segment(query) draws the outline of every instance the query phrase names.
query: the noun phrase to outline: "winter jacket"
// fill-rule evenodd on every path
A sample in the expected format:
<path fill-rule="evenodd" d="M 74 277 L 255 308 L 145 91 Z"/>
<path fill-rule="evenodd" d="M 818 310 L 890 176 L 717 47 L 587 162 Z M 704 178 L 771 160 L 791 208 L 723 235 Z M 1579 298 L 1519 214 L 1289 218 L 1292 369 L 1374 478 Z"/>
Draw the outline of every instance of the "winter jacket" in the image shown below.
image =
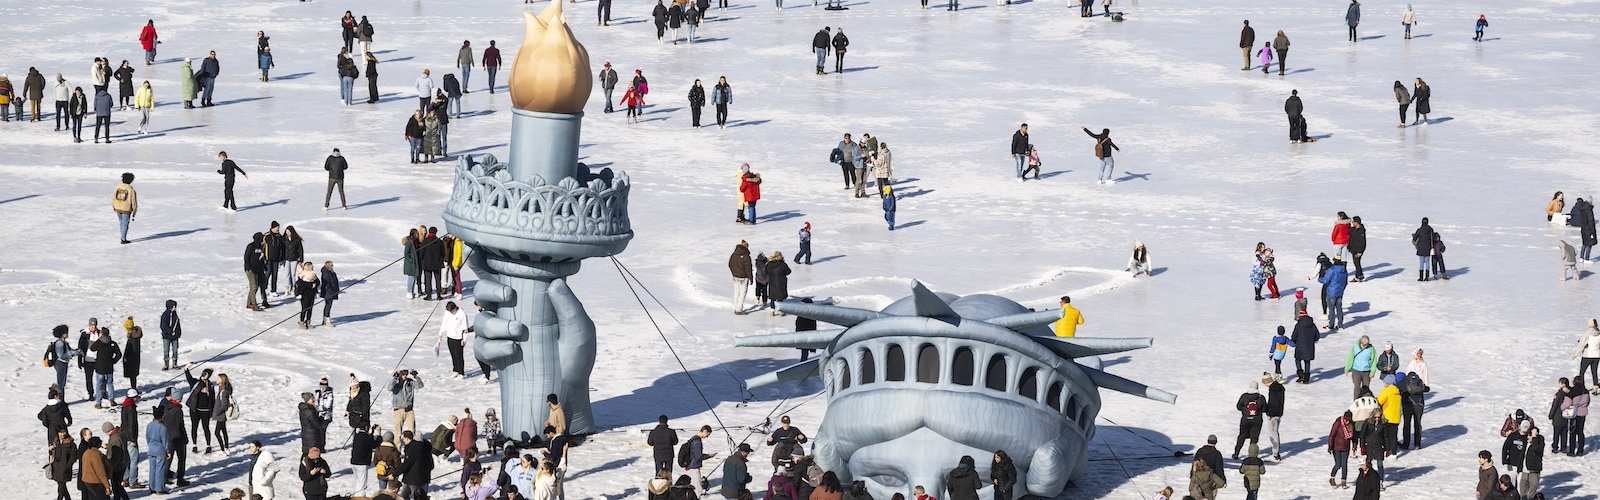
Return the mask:
<path fill-rule="evenodd" d="M 1476 21 L 1475 26 L 1475 31 L 1480 32 L 1484 31 L 1484 29 L 1489 25 L 1485 18 L 1481 18 Z"/>
<path fill-rule="evenodd" d="M 455 78 L 453 74 L 447 74 L 443 80 L 443 89 L 447 97 L 454 98 L 458 98 L 462 96 L 462 89 L 459 81 Z"/>
<path fill-rule="evenodd" d="M 675 447 L 678 443 L 676 432 L 665 424 L 660 424 L 651 430 L 647 438 L 647 445 L 651 446 L 653 450 L 653 457 L 656 462 L 668 462 L 673 461 Z"/>
<path fill-rule="evenodd" d="M 430 234 L 422 241 L 420 249 L 420 266 L 423 271 L 440 271 L 444 267 L 446 250 L 443 243 L 435 236 Z"/>
<path fill-rule="evenodd" d="M 1327 286 L 1327 296 L 1332 297 L 1343 297 L 1349 281 L 1348 276 L 1348 272 L 1345 266 L 1341 264 L 1336 264 L 1329 268 L 1325 274 L 1317 280 Z"/>
<path fill-rule="evenodd" d="M 1377 371 L 1385 375 L 1395 374 L 1399 369 L 1399 359 L 1397 354 L 1389 350 L 1387 350 L 1378 354 L 1377 361 L 1375 366 Z"/>
<path fill-rule="evenodd" d="M 1425 85 L 1414 87 L 1412 92 L 1416 107 L 1417 112 L 1425 115 L 1431 113 L 1431 106 L 1429 100 L 1431 96 L 1431 87 Z"/>
<path fill-rule="evenodd" d="M 73 424 L 73 420 L 69 406 L 64 402 L 58 399 L 50 399 L 42 410 L 38 413 L 37 417 L 46 429 L 48 435 L 54 437 L 58 431 L 69 430 Z"/>
<path fill-rule="evenodd" d="M 1281 360 L 1287 356 L 1287 350 L 1295 345 L 1291 339 L 1284 335 L 1284 329 L 1281 325 L 1277 334 L 1272 338 L 1269 350 L 1272 359 Z"/>
<path fill-rule="evenodd" d="M 1367 247 L 1366 228 L 1364 224 L 1358 227 L 1352 225 L 1349 230 L 1347 247 L 1350 252 L 1354 254 L 1364 254 Z"/>
<path fill-rule="evenodd" d="M 1382 409 L 1383 418 L 1390 424 L 1399 424 L 1401 420 L 1403 400 L 1400 394 L 1399 386 L 1395 384 L 1388 384 L 1378 393 L 1377 400 Z"/>
<path fill-rule="evenodd" d="M 105 491 L 111 491 L 111 480 L 105 457 L 98 448 L 87 448 L 80 459 L 79 482 L 88 485 L 101 485 Z"/>
<path fill-rule="evenodd" d="M 886 146 L 880 146 L 874 166 L 873 171 L 875 178 L 885 179 L 892 178 L 892 163 L 891 152 Z"/>
<path fill-rule="evenodd" d="M 687 445 L 689 448 L 689 460 L 686 469 L 693 470 L 697 470 L 702 468 L 705 460 L 712 458 L 704 452 L 704 444 L 702 439 L 697 434 L 688 439 Z"/>
<path fill-rule="evenodd" d="M 414 406 L 415 390 L 421 388 L 425 385 L 422 380 L 413 375 L 403 380 L 399 378 L 393 378 L 389 388 L 392 395 L 391 409 L 400 409 L 411 410 Z"/>
<path fill-rule="evenodd" d="M 1410 94 L 1403 85 L 1398 85 L 1394 87 L 1394 93 L 1398 104 L 1403 105 L 1409 105 L 1412 101 Z"/>
<path fill-rule="evenodd" d="M 72 89 L 69 83 L 64 80 L 65 79 L 58 79 L 53 87 L 55 96 L 55 100 L 61 102 L 68 101 L 72 93 Z"/>
<path fill-rule="evenodd" d="M 1280 52 L 1286 51 L 1290 46 L 1290 42 L 1286 35 L 1278 35 L 1272 43 L 1274 49 Z"/>
<path fill-rule="evenodd" d="M 1352 2 L 1347 9 L 1347 12 L 1345 18 L 1347 25 L 1353 27 L 1358 25 L 1360 18 L 1360 3 Z"/>
<path fill-rule="evenodd" d="M 996 498 L 1013 498 L 1010 493 L 1014 491 L 1017 483 L 1017 473 L 1013 460 L 1003 451 L 998 451 L 1001 461 L 990 464 L 991 483 L 995 488 L 997 492 Z"/>
<path fill-rule="evenodd" d="M 160 318 L 161 338 L 164 340 L 177 340 L 181 338 L 181 320 L 178 314 L 173 308 L 176 304 L 176 301 L 168 300 L 167 305 L 168 309 L 162 313 Z M 247 260 L 249 255 L 247 251 Z"/>
<path fill-rule="evenodd" d="M 832 46 L 836 51 L 841 53 L 846 52 L 849 44 L 849 40 L 842 31 L 832 36 Z"/>
<path fill-rule="evenodd" d="M 1241 461 L 1240 472 L 1244 479 L 1244 486 L 1247 491 L 1258 491 L 1261 486 L 1261 477 L 1266 471 L 1263 460 L 1254 453 L 1252 453 Z M 1256 446 L 1252 444 L 1252 449 Z"/>
<path fill-rule="evenodd" d="M 1432 244 L 1434 232 L 1432 228 L 1427 224 L 1423 224 L 1412 234 L 1412 243 L 1416 251 L 1415 255 L 1420 256 L 1428 256 L 1432 254 Z"/>
<path fill-rule="evenodd" d="M 658 3 L 654 8 L 651 15 L 654 19 L 654 24 L 659 27 L 665 27 L 667 24 L 668 9 L 662 4 Z"/>
<path fill-rule="evenodd" d="M 454 436 L 454 448 L 458 454 L 465 456 L 468 450 L 476 447 L 478 436 L 478 427 L 476 421 L 469 416 L 460 419 L 456 425 Z"/>
<path fill-rule="evenodd" d="M 1029 134 L 1019 130 L 1014 132 L 1011 141 L 1010 153 L 1014 155 L 1027 154 L 1029 149 Z"/>
<path fill-rule="evenodd" d="M 1331 236 L 1331 240 L 1334 245 L 1347 245 L 1350 238 L 1351 220 L 1342 218 L 1337 220 L 1332 230 Z"/>
<path fill-rule="evenodd" d="M 96 92 L 94 103 L 94 111 L 96 117 L 110 117 L 112 108 L 114 101 L 110 94 L 104 91 Z"/>
<path fill-rule="evenodd" d="M 598 80 L 604 90 L 613 90 L 618 80 L 617 73 L 612 68 L 606 68 L 599 72 Z"/>
<path fill-rule="evenodd" d="M 320 270 L 319 289 L 314 291 L 313 294 L 327 300 L 337 300 L 339 296 L 340 290 L 339 278 L 336 272 L 329 268 L 325 267 Z"/>
<path fill-rule="evenodd" d="M 1402 25 L 1412 25 L 1417 24 L 1416 19 L 1415 11 L 1408 8 L 1402 15 Z"/>
<path fill-rule="evenodd" d="M 124 183 L 120 183 L 115 189 L 113 198 L 112 207 L 114 212 L 132 214 L 136 216 L 138 207 L 137 197 L 137 193 L 131 185 Z"/>
<path fill-rule="evenodd" d="M 501 65 L 502 61 L 499 49 L 494 46 L 490 46 L 482 51 L 482 65 L 487 68 L 490 67 L 497 67 Z"/>
<path fill-rule="evenodd" d="M 1387 428 L 1393 426 L 1382 417 L 1365 421 L 1367 425 L 1360 434 L 1361 445 L 1363 454 L 1375 457 L 1383 457 L 1395 450 L 1388 450 L 1386 436 Z"/>
<path fill-rule="evenodd" d="M 1381 479 L 1378 474 L 1376 469 L 1368 469 L 1367 471 L 1359 472 L 1355 487 L 1355 492 L 1352 498 L 1354 500 L 1379 500 L 1382 490 Z"/>
<path fill-rule="evenodd" d="M 307 457 L 301 459 L 299 466 L 299 479 L 303 482 L 302 489 L 308 498 L 315 495 L 324 497 L 328 489 L 328 478 L 331 474 L 331 468 L 326 460 L 320 457 L 314 459 Z"/>
<path fill-rule="evenodd" d="M 787 285 L 787 281 L 788 277 L 791 273 L 791 269 L 782 259 L 769 261 L 766 265 L 766 271 L 768 275 L 768 297 L 774 302 L 786 300 L 789 296 Z"/>
<path fill-rule="evenodd" d="M 315 406 L 301 401 L 297 407 L 301 432 L 302 455 L 312 447 L 322 447 L 326 441 L 325 433 L 326 429 Z"/>
<path fill-rule="evenodd" d="M 42 74 L 35 69 L 31 69 L 24 81 L 24 93 L 29 100 L 39 101 L 43 99 L 44 88 L 46 84 L 46 81 Z M 132 70 L 128 68 L 129 78 L 131 79 Z M 129 80 L 123 85 L 131 85 L 131 80 Z"/>
<path fill-rule="evenodd" d="M 830 39 L 827 29 L 819 30 L 814 36 L 812 46 L 813 49 L 827 49 L 830 45 Z"/>
<path fill-rule="evenodd" d="M 1239 46 L 1241 49 L 1254 47 L 1255 35 L 1254 29 L 1249 26 L 1244 26 L 1241 32 Z"/>
<path fill-rule="evenodd" d="M 1567 396 L 1563 399 L 1561 407 L 1564 413 L 1568 408 L 1575 408 L 1575 416 L 1580 417 L 1586 417 L 1588 412 L 1588 408 L 1590 401 L 1589 393 L 1576 388 L 1573 388 L 1568 391 Z"/>
<path fill-rule="evenodd" d="M 675 2 L 668 10 L 667 15 L 668 27 L 675 29 L 681 28 L 683 20 L 683 9 L 681 5 Z"/>
<path fill-rule="evenodd" d="M 213 79 L 217 78 L 220 73 L 220 65 L 218 60 L 212 57 L 208 57 L 202 60 L 201 71 L 204 75 L 204 78 Z"/>
<path fill-rule="evenodd" d="M 1217 476 L 1220 485 L 1227 485 L 1227 480 L 1223 466 L 1223 457 L 1220 451 L 1213 445 L 1208 444 L 1203 446 L 1195 452 L 1195 461 L 1204 461 L 1213 474 Z"/>
<path fill-rule="evenodd" d="M 1542 472 L 1542 460 L 1545 447 L 1545 442 L 1543 434 L 1529 438 L 1528 442 L 1523 454 L 1523 459 L 1520 465 L 1526 472 L 1538 473 Z"/>
<path fill-rule="evenodd" d="M 1488 500 L 1497 488 L 1499 474 L 1493 465 L 1481 465 L 1478 474 L 1478 483 L 1476 487 L 1476 491 L 1478 499 Z"/>
<path fill-rule="evenodd" d="M 51 480 L 64 484 L 73 481 L 73 464 L 77 458 L 76 448 L 71 440 L 54 444 L 50 449 L 49 470 L 48 474 Z M 53 439 L 56 433 L 51 433 Z"/>
<path fill-rule="evenodd" d="M 1586 331 L 1583 337 L 1580 341 L 1577 351 L 1574 353 L 1574 357 L 1591 358 L 1600 358 L 1600 331 L 1591 329 Z"/>
<path fill-rule="evenodd" d="M 1364 348 L 1358 343 L 1353 345 L 1347 357 L 1345 368 L 1346 373 L 1353 371 L 1368 372 L 1375 370 L 1376 362 L 1375 348 L 1369 344 Z"/>
<path fill-rule="evenodd" d="M 1053 328 L 1054 333 L 1058 337 L 1075 337 L 1076 329 L 1078 326 L 1084 324 L 1085 320 L 1081 312 L 1070 304 L 1062 304 L 1063 315 L 1061 319 L 1056 321 Z"/>
<path fill-rule="evenodd" d="M 474 57 L 470 46 L 462 46 L 458 52 L 458 58 L 456 62 L 456 67 L 470 67 L 474 65 Z"/>
<path fill-rule="evenodd" d="M 180 78 L 182 85 L 182 100 L 186 101 L 191 101 L 195 99 L 197 94 L 197 87 L 195 83 L 196 79 L 190 62 L 184 61 L 180 67 Z"/>
<path fill-rule="evenodd" d="M 854 158 L 860 157 L 858 145 L 852 141 L 841 141 L 837 147 L 838 150 L 842 153 L 843 161 L 846 163 L 850 163 L 854 161 Z"/>
<path fill-rule="evenodd" d="M 760 186 L 762 181 L 759 174 L 749 173 L 742 177 L 739 189 L 742 194 L 742 201 L 747 203 L 752 202 L 759 201 L 761 198 Z"/>
<path fill-rule="evenodd" d="M 724 466 L 720 492 L 725 498 L 736 498 L 739 491 L 745 488 L 753 479 L 748 473 L 747 458 L 738 453 L 734 453 L 724 462 Z"/>
<path fill-rule="evenodd" d="M 699 108 L 705 106 L 705 93 L 703 87 L 699 85 L 696 85 L 691 87 L 687 97 L 690 105 L 695 108 Z"/>
<path fill-rule="evenodd" d="M 713 87 L 712 100 L 713 105 L 722 105 L 731 104 L 731 88 L 728 84 L 720 83 Z"/>
<path fill-rule="evenodd" d="M 947 500 L 978 500 L 978 490 L 982 488 L 983 484 L 973 464 L 969 463 L 969 460 L 963 460 L 962 463 L 948 473 L 946 478 Z"/>
<path fill-rule="evenodd" d="M 1286 394 L 1286 389 L 1282 383 L 1275 381 L 1268 385 L 1268 395 L 1265 412 L 1266 416 L 1271 417 L 1282 417 L 1284 414 L 1284 410 Z"/>
<path fill-rule="evenodd" d="M 86 115 L 89 109 L 86 95 L 76 93 L 69 98 L 69 115 L 80 118 Z"/>
<path fill-rule="evenodd" d="M 1291 96 L 1285 101 L 1284 110 L 1289 117 L 1300 117 L 1303 113 L 1303 104 L 1299 96 Z"/>
<path fill-rule="evenodd" d="M 795 500 L 802 500 L 796 486 L 796 481 L 790 476 L 783 474 L 774 474 L 769 481 L 766 496 L 763 498 L 770 499 L 777 498 L 778 495 Z"/>
<path fill-rule="evenodd" d="M 402 484 L 414 486 L 425 486 L 429 482 L 434 465 L 428 444 L 420 439 L 416 439 L 406 445 L 403 459 L 396 473 L 401 479 Z"/>
<path fill-rule="evenodd" d="M 415 80 L 414 85 L 418 98 L 432 98 L 434 86 L 430 76 L 426 74 L 420 76 Z"/>
<path fill-rule="evenodd" d="M 1513 432 L 1504 439 L 1500 453 L 1501 463 L 1508 466 L 1508 470 L 1514 470 L 1520 467 L 1525 459 L 1525 452 L 1528 448 L 1528 444 L 1527 435 L 1520 432 Z"/>
<path fill-rule="evenodd" d="M 385 471 L 389 474 L 384 479 L 394 480 L 392 478 L 398 477 L 397 470 L 402 462 L 401 454 L 391 441 L 383 441 L 380 436 L 377 442 L 377 446 L 372 455 L 372 463 L 375 470 L 379 462 L 383 462 Z"/>
<path fill-rule="evenodd" d="M 733 278 L 738 279 L 749 279 L 753 278 L 751 255 L 748 249 L 745 245 L 737 245 L 729 258 L 728 265 Z"/>
<path fill-rule="evenodd" d="M 897 209 L 897 196 L 891 194 L 883 197 L 882 202 L 882 208 L 887 213 L 894 213 Z"/>
<path fill-rule="evenodd" d="M 1110 138 L 1108 133 L 1100 134 L 1096 134 L 1084 129 L 1085 134 L 1096 139 L 1096 143 L 1094 151 L 1096 157 L 1102 159 L 1112 157 L 1112 150 L 1121 151 Z M 1026 153 L 1026 150 L 1021 153 Z"/>
<path fill-rule="evenodd" d="M 95 373 L 103 375 L 109 375 L 114 373 L 116 363 L 122 359 L 122 353 L 119 345 L 114 341 L 108 339 L 104 340 L 97 340 L 93 343 L 91 348 L 95 353 L 95 360 L 94 369 Z"/>
<path fill-rule="evenodd" d="M 1209 470 L 1201 470 L 1197 468 L 1191 472 L 1190 478 L 1189 493 L 1197 500 L 1216 500 L 1216 494 L 1217 490 L 1226 484 L 1221 482 L 1218 475 L 1214 472 Z"/>
<path fill-rule="evenodd" d="M 139 413 L 137 402 L 131 399 L 126 399 L 119 405 L 120 431 L 126 442 L 137 444 L 139 436 L 139 423 L 141 419 Z"/>

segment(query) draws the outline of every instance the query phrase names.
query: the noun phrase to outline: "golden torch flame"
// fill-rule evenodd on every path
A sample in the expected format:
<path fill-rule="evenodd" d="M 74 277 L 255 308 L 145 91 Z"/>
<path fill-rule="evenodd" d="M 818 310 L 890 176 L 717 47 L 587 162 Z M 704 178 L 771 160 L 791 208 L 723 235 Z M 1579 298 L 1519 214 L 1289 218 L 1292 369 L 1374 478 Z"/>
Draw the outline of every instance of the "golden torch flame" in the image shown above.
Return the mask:
<path fill-rule="evenodd" d="M 567 24 L 562 9 L 562 1 L 554 1 L 537 16 L 525 11 L 526 25 L 525 40 L 517 55 L 509 80 L 510 93 L 514 107 L 527 111 L 572 114 L 581 112 L 590 96 L 593 84 L 588 53 L 582 44 L 577 41 Z"/>

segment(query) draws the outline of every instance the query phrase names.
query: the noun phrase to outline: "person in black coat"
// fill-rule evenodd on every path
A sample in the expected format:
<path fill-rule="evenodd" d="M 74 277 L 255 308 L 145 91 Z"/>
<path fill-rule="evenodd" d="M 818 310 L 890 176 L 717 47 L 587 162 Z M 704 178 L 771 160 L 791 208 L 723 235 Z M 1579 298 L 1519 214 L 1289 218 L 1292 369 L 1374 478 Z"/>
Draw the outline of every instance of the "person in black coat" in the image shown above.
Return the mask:
<path fill-rule="evenodd" d="M 370 104 L 378 102 L 377 78 L 378 74 L 377 70 L 378 60 L 371 52 L 366 52 L 364 55 L 366 66 L 365 76 L 367 81 L 369 93 L 369 98 L 366 102 Z"/>
<path fill-rule="evenodd" d="M 843 63 L 843 59 L 846 53 L 849 43 L 849 39 L 844 33 L 841 26 L 836 34 L 832 37 L 831 43 L 835 53 L 836 73 L 844 73 Z"/>
<path fill-rule="evenodd" d="M 1320 337 L 1320 332 L 1309 315 L 1303 313 L 1298 319 L 1293 331 L 1291 339 L 1295 345 L 1296 381 L 1302 384 L 1310 384 L 1310 362 L 1315 359 L 1315 346 Z"/>
<path fill-rule="evenodd" d="M 116 403 L 116 397 L 114 384 L 116 365 L 122 358 L 122 352 L 120 346 L 110 337 L 109 328 L 101 328 L 97 338 L 91 347 L 95 354 L 94 370 L 96 381 L 95 408 L 102 408 L 102 399 L 106 402 L 107 406 L 114 407 Z"/>
<path fill-rule="evenodd" d="M 326 261 L 320 272 L 320 295 L 323 300 L 322 322 L 323 326 L 333 327 L 334 325 L 331 321 L 331 309 L 334 302 L 339 298 L 340 288 L 339 278 L 334 269 L 332 261 Z"/>
<path fill-rule="evenodd" d="M 1380 474 L 1374 470 L 1370 459 L 1362 462 L 1356 483 L 1356 490 L 1352 500 L 1379 500 L 1382 488 Z"/>
<path fill-rule="evenodd" d="M 1530 498 L 1539 490 L 1540 476 L 1542 472 L 1542 461 L 1544 450 L 1544 438 L 1537 427 L 1532 427 L 1529 432 L 1527 444 L 1521 465 L 1523 471 L 1518 480 L 1519 489 L 1524 498 Z"/>
<path fill-rule="evenodd" d="M 1353 257 L 1354 263 L 1354 269 L 1352 275 L 1357 282 L 1364 281 L 1365 278 L 1361 260 L 1367 245 L 1366 229 L 1359 215 L 1352 219 L 1352 223 L 1349 232 L 1349 239 L 1347 244 L 1347 248 Z"/>
<path fill-rule="evenodd" d="M 1296 143 L 1306 141 L 1303 113 L 1303 104 L 1298 95 L 1298 90 L 1291 90 L 1291 97 L 1286 100 L 1284 107 L 1289 123 L 1289 127 L 1290 143 Z"/>
<path fill-rule="evenodd" d="M 667 13 L 667 19 L 668 25 L 671 29 L 672 41 L 672 45 L 677 45 L 679 34 L 679 29 L 683 26 L 684 16 L 683 5 L 675 1 L 673 5 L 668 8 Z"/>
<path fill-rule="evenodd" d="M 701 111 L 705 103 L 705 92 L 700 80 L 696 79 L 688 94 L 688 98 L 691 109 L 692 127 L 699 128 L 700 124 Z"/>
<path fill-rule="evenodd" d="M 329 465 L 326 460 L 322 458 L 320 448 L 313 448 L 306 453 L 300 462 L 298 472 L 299 478 L 302 482 L 302 490 L 306 500 L 325 500 L 328 488 L 328 478 L 331 474 Z"/>
<path fill-rule="evenodd" d="M 1030 147 L 1028 125 L 1024 122 L 1013 135 L 1011 140 L 1010 153 L 1015 161 L 1016 167 L 1015 172 L 1019 181 L 1024 180 L 1024 170 L 1026 166 Z"/>
<path fill-rule="evenodd" d="M 1432 266 L 1431 258 L 1433 246 L 1434 231 L 1429 224 L 1429 219 L 1424 217 L 1419 228 L 1412 234 L 1412 242 L 1419 260 L 1419 282 L 1428 281 L 1429 277 L 1429 271 Z"/>
<path fill-rule="evenodd" d="M 650 431 L 647 440 L 647 444 L 652 447 L 655 471 L 659 472 L 664 470 L 669 471 L 673 470 L 674 450 L 679 441 L 675 431 L 668 426 L 668 418 L 665 414 L 658 417 L 658 425 Z"/>
<path fill-rule="evenodd" d="M 402 433 L 402 440 L 404 444 L 404 452 L 401 464 L 394 474 L 401 477 L 402 491 L 402 497 L 425 500 L 427 488 L 434 465 L 431 451 L 427 442 L 415 439 L 413 431 L 407 430 Z"/>
<path fill-rule="evenodd" d="M 816 69 L 816 74 L 826 74 L 825 65 L 828 50 L 830 46 L 830 34 L 831 28 L 825 26 L 815 34 L 813 38 L 812 47 L 817 56 Z"/>
<path fill-rule="evenodd" d="M 263 278 L 262 274 L 265 268 L 264 242 L 265 235 L 259 231 L 252 235 L 252 241 L 246 246 L 243 256 L 243 267 L 248 283 L 246 308 L 258 311 L 270 306 L 265 295 L 265 291 L 260 285 Z"/>
<path fill-rule="evenodd" d="M 191 441 L 185 429 L 184 419 L 181 404 L 173 398 L 172 390 L 170 386 L 160 404 L 164 411 L 160 415 L 162 424 L 168 432 L 170 446 L 168 450 L 172 457 L 168 463 L 172 464 L 174 473 L 166 475 L 170 479 L 174 479 L 180 488 L 190 484 L 185 478 L 188 449 L 186 445 Z"/>
<path fill-rule="evenodd" d="M 1240 451 L 1247 440 L 1253 445 L 1258 444 L 1259 437 L 1263 421 L 1263 414 L 1268 405 L 1268 401 L 1259 392 L 1258 383 L 1251 381 L 1249 391 L 1240 395 L 1236 403 L 1236 409 L 1240 412 L 1239 431 L 1232 457 L 1236 461 L 1240 456 Z"/>
<path fill-rule="evenodd" d="M 1284 412 L 1286 392 L 1281 375 L 1267 381 L 1268 389 L 1267 400 L 1265 412 L 1266 418 L 1265 422 L 1269 441 L 1273 447 L 1273 457 L 1275 461 L 1281 461 L 1282 446 L 1280 430 L 1279 429 Z M 1264 375 L 1264 379 L 1268 378 Z"/>
<path fill-rule="evenodd" d="M 297 406 L 301 430 L 302 455 L 306 453 L 313 448 L 321 448 L 325 446 L 325 430 L 315 403 L 315 397 L 313 393 L 307 392 L 301 392 L 302 402 Z"/>
<path fill-rule="evenodd" d="M 1216 474 L 1219 479 L 1224 486 L 1228 483 L 1223 466 L 1223 456 L 1216 447 L 1218 440 L 1217 436 L 1213 434 L 1208 436 L 1207 443 L 1196 451 L 1194 460 L 1206 462 L 1206 464 L 1211 471 Z"/>
<path fill-rule="evenodd" d="M 657 0 L 657 4 L 654 8 L 651 15 L 654 19 L 654 23 L 657 33 L 658 43 L 664 40 L 667 23 L 668 10 L 661 0 Z"/>
<path fill-rule="evenodd" d="M 948 493 L 947 500 L 978 500 L 978 490 L 983 486 L 975 467 L 975 460 L 970 456 L 963 456 L 959 461 L 959 465 L 947 474 L 946 483 Z"/>
<path fill-rule="evenodd" d="M 1413 100 L 1416 104 L 1414 109 L 1415 113 L 1415 118 L 1413 125 L 1418 123 L 1427 124 L 1428 122 L 1427 115 L 1431 113 L 1431 106 L 1429 102 L 1431 98 L 1431 87 L 1421 79 L 1416 78 L 1412 94 Z"/>
<path fill-rule="evenodd" d="M 70 428 L 73 424 L 73 419 L 69 406 L 62 400 L 61 395 L 57 390 L 51 389 L 48 394 L 49 400 L 46 406 L 40 410 L 37 417 L 46 429 L 47 444 L 54 444 L 58 442 L 57 433 L 63 431 L 70 432 Z"/>
<path fill-rule="evenodd" d="M 999 450 L 995 454 L 993 463 L 990 468 L 991 480 L 993 487 L 993 500 L 1012 500 L 1013 492 L 1017 482 L 1017 473 L 1013 462 L 1004 450 Z"/>
<path fill-rule="evenodd" d="M 1576 213 L 1581 237 L 1581 247 L 1578 258 L 1586 261 L 1590 260 L 1593 247 L 1600 243 L 1597 239 L 1596 226 L 1596 218 L 1594 214 L 1594 205 L 1579 197 L 1578 206 L 1574 211 Z"/>
<path fill-rule="evenodd" d="M 328 176 L 328 181 L 324 204 L 324 210 L 329 208 L 332 195 L 336 186 L 341 199 L 341 208 L 348 209 L 344 187 L 345 171 L 349 169 L 348 162 L 338 148 L 334 148 L 329 156 L 325 159 L 324 166 Z"/>
<path fill-rule="evenodd" d="M 442 270 L 444 266 L 447 252 L 444 245 L 437 236 L 437 228 L 430 227 L 425 238 L 421 241 L 419 260 L 420 267 L 423 272 L 424 294 L 425 300 L 434 300 L 445 295 L 442 285 Z"/>
<path fill-rule="evenodd" d="M 242 168 L 238 167 L 236 163 L 229 159 L 226 152 L 219 152 L 218 157 L 222 162 L 220 169 L 216 172 L 224 177 L 224 201 L 222 207 L 233 212 L 237 210 L 233 189 L 235 181 L 235 174 L 243 175 L 248 180 L 248 175 Z"/>

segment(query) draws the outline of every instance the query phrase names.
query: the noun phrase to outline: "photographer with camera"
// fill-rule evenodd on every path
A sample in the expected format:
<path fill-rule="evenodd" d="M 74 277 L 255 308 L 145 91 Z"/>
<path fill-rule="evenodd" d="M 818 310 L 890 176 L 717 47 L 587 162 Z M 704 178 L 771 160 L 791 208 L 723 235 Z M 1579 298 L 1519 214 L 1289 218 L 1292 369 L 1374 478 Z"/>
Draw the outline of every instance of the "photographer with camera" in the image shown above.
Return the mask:
<path fill-rule="evenodd" d="M 408 431 L 415 432 L 416 427 L 414 410 L 415 390 L 425 387 L 423 381 L 417 377 L 416 370 L 402 369 L 394 373 L 389 389 L 392 395 L 392 408 L 394 420 L 393 430 L 397 432 Z"/>

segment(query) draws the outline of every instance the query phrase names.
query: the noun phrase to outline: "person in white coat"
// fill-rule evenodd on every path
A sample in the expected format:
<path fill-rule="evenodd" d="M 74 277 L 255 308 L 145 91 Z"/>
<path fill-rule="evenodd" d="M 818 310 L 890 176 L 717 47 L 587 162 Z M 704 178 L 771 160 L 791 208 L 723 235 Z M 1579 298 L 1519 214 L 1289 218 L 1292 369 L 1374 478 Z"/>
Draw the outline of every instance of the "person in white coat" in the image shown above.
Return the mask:
<path fill-rule="evenodd" d="M 249 477 L 249 495 L 259 495 L 264 500 L 271 500 L 276 496 L 272 484 L 278 471 L 273 467 L 275 458 L 271 453 L 262 449 L 260 442 L 256 441 L 250 444 L 250 451 L 253 456 L 253 463 Z"/>
<path fill-rule="evenodd" d="M 1576 360 L 1581 358 L 1578 374 L 1582 376 L 1586 369 L 1590 371 L 1589 380 L 1600 380 L 1600 358 L 1600 322 L 1595 319 L 1591 319 L 1587 330 L 1580 341 L 1577 351 L 1573 354 L 1572 359 Z"/>
<path fill-rule="evenodd" d="M 424 69 L 422 73 L 415 82 L 415 87 L 419 101 L 419 108 L 425 115 L 428 111 L 428 107 L 433 97 L 433 93 L 434 85 L 431 79 L 431 73 L 429 69 Z"/>
<path fill-rule="evenodd" d="M 445 306 L 446 314 L 442 319 L 436 343 L 446 343 L 451 357 L 453 373 L 452 378 L 457 379 L 464 379 L 464 342 L 467 331 L 470 326 L 466 313 L 460 309 L 454 301 L 449 301 Z"/>
<path fill-rule="evenodd" d="M 1417 24 L 1415 12 L 1412 8 L 1411 4 L 1408 3 L 1405 10 L 1402 15 L 1402 23 L 1404 27 L 1404 38 L 1408 40 L 1412 38 L 1412 26 Z"/>

